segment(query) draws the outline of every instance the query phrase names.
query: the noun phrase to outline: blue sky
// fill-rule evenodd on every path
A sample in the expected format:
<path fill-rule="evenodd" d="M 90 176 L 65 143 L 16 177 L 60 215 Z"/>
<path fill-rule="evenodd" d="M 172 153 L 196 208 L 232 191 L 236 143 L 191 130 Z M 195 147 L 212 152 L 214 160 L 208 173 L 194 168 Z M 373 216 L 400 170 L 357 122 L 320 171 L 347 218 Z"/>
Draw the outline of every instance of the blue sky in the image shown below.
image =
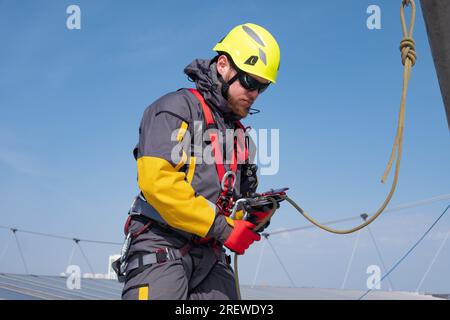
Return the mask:
<path fill-rule="evenodd" d="M 139 121 L 145 107 L 162 94 L 191 85 L 181 71 L 195 58 L 211 58 L 213 45 L 238 23 L 251 22 L 264 26 L 274 34 L 281 47 L 281 65 L 278 82 L 262 95 L 254 105 L 263 111 L 245 120 L 252 128 L 280 129 L 280 169 L 277 175 L 261 177 L 260 190 L 289 185 L 291 196 L 321 222 L 376 210 L 388 193 L 391 179 L 385 186 L 379 183 L 391 150 L 396 128 L 401 88 L 402 68 L 398 46 L 402 36 L 399 18 L 400 1 L 329 1 L 325 4 L 308 1 L 245 1 L 202 1 L 194 5 L 188 2 L 133 1 L 22 1 L 0 0 L 0 200 L 0 225 L 65 235 L 116 241 L 122 241 L 122 227 L 130 202 L 137 191 L 135 162 L 131 152 L 137 141 Z M 419 59 L 412 73 L 407 105 L 403 157 L 398 187 L 391 206 L 450 193 L 450 147 L 449 132 L 420 8 L 418 8 L 415 37 Z M 444 202 L 418 212 L 410 239 L 418 238 L 423 230 L 443 210 Z M 286 204 L 273 220 L 272 229 L 306 224 Z M 305 241 L 318 243 L 323 250 L 352 247 L 337 244 L 352 237 L 322 235 L 320 239 L 304 237 Z M 82 30 L 68 30 L 66 8 L 72 4 L 81 6 Z M 367 7 L 372 4 L 380 5 L 382 30 L 367 30 Z M 105 256 L 116 249 L 92 247 L 88 251 L 95 266 L 104 270 Z M 378 233 L 387 234 L 394 230 L 400 239 L 409 239 L 406 231 L 388 222 L 390 218 L 382 216 Z M 256 248 L 241 263 L 243 281 L 251 282 Z M 66 259 L 73 244 L 48 243 L 54 253 L 53 260 Z M 37 251 L 35 239 L 23 237 L 24 249 L 31 262 Z M 59 273 L 64 266 L 40 263 L 35 272 Z M 394 250 L 388 241 L 383 249 L 392 253 L 393 260 L 408 248 L 408 242 Z M 309 262 L 302 259 L 301 268 L 313 273 L 321 264 L 320 259 Z M 9 251 L 8 268 L 22 272 L 20 261 Z M 339 276 L 329 273 L 330 283 L 318 281 L 314 285 L 340 286 Z M 285 284 L 281 272 L 271 280 L 275 284 Z M 443 219 L 441 233 L 450 227 L 448 219 Z M 427 286 L 443 286 L 438 277 Z M 10 236 L 4 230 L 0 230 L 2 241 Z M 296 246 L 302 249 L 303 238 L 299 235 Z M 447 280 L 445 290 L 450 291 L 450 284 Z M 351 285 L 361 287 L 361 280 Z M 405 279 L 414 272 L 407 271 Z"/>

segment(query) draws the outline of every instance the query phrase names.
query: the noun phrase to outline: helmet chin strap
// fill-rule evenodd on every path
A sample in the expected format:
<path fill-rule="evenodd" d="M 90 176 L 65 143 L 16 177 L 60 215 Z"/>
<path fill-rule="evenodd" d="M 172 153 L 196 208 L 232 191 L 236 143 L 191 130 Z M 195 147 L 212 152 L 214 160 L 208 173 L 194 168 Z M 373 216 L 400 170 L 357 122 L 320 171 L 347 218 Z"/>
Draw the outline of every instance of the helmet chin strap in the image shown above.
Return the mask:
<path fill-rule="evenodd" d="M 225 81 L 222 76 L 223 75 L 218 74 L 218 79 L 221 83 L 222 84 L 221 91 L 223 97 L 227 100 L 228 100 L 229 93 L 229 89 L 232 83 L 238 79 L 239 75 L 237 72 L 229 81 Z"/>
<path fill-rule="evenodd" d="M 221 83 L 222 84 L 221 91 L 222 96 L 228 101 L 229 93 L 229 89 L 232 83 L 238 79 L 239 74 L 237 73 L 236 75 L 231 78 L 227 83 L 219 73 L 218 75 L 218 79 Z M 250 108 L 249 115 L 253 115 L 258 113 L 261 112 L 259 109 L 254 108 Z"/>

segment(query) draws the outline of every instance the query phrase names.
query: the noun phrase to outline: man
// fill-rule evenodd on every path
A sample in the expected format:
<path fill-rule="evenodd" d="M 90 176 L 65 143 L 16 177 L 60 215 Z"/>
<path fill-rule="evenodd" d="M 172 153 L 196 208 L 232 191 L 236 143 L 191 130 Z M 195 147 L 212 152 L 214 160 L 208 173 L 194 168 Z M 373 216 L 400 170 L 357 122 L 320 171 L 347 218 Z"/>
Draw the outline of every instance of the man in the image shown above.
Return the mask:
<path fill-rule="evenodd" d="M 137 161 L 138 183 L 141 193 L 134 201 L 125 228 L 127 239 L 121 259 L 116 265 L 125 282 L 122 299 L 237 299 L 233 270 L 230 266 L 230 260 L 223 246 L 241 255 L 254 242 L 261 238 L 253 229 L 255 225 L 245 220 L 233 220 L 229 217 L 234 201 L 243 196 L 249 196 L 255 192 L 257 184 L 256 166 L 251 163 L 245 139 L 238 135 L 231 143 L 222 144 L 228 130 L 245 130 L 238 121 L 248 115 L 250 108 L 259 95 L 272 83 L 276 81 L 280 55 L 278 44 L 270 33 L 258 25 L 247 23 L 236 27 L 213 48 L 218 55 L 211 60 L 195 60 L 183 70 L 196 83 L 196 90 L 181 89 L 161 97 L 145 110 L 139 130 L 139 142 L 134 152 Z M 212 163 L 203 157 L 208 146 L 211 151 Z M 264 218 L 268 212 L 262 212 L 259 217 Z M 231 154 L 231 161 L 223 160 Z M 200 140 L 200 149 L 194 146 Z M 181 144 L 192 148 L 180 148 Z"/>

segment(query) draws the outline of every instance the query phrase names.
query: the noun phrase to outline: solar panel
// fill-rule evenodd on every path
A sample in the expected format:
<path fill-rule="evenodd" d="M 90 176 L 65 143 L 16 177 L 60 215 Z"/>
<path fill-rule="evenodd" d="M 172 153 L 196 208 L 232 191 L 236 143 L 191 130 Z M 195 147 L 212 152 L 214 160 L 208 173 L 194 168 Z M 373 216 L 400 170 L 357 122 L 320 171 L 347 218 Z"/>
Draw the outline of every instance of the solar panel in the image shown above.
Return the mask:
<path fill-rule="evenodd" d="M 45 276 L 10 274 L 0 274 L 0 299 L 17 300 L 43 299 L 48 300 L 116 300 L 121 299 L 121 293 L 123 285 L 116 280 L 98 279 L 81 279 L 81 289 L 68 289 L 66 284 L 67 278 L 55 276 Z M 297 288 L 262 286 L 254 286 L 242 285 L 241 288 L 243 299 L 254 300 L 355 300 L 363 294 L 363 291 L 353 290 L 325 289 L 319 288 Z M 440 299 L 429 295 L 420 295 L 415 293 L 401 292 L 372 291 L 365 299 L 380 300 L 411 300 Z"/>
<path fill-rule="evenodd" d="M 81 279 L 81 289 L 68 289 L 66 284 L 67 278 L 54 276 L 19 275 L 15 274 L 0 274 L 0 287 L 6 290 L 18 292 L 27 296 L 31 296 L 35 299 L 44 299 L 85 300 L 112 300 L 121 298 L 122 285 L 116 281 L 99 279 Z M 0 298 L 4 298 L 8 299 L 8 297 L 3 297 L 0 293 Z M 20 299 L 18 295 L 16 299 Z"/>

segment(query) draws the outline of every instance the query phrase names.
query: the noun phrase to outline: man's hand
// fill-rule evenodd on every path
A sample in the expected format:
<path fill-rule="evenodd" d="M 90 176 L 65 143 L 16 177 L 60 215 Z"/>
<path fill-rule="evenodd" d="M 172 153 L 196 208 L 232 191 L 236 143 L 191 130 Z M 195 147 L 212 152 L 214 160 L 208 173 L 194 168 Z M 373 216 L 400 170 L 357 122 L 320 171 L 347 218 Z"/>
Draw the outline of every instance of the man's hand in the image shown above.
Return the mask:
<path fill-rule="evenodd" d="M 256 226 L 260 224 L 272 211 L 271 205 L 267 206 L 264 206 L 256 208 L 252 209 L 254 210 L 249 211 L 247 221 L 248 221 L 256 225 Z M 270 223 L 270 218 L 261 228 L 257 230 L 257 232 L 261 232 L 266 228 L 268 227 Z"/>
<path fill-rule="evenodd" d="M 251 222 L 256 225 L 257 225 L 263 221 L 271 212 L 273 210 L 269 210 L 267 211 L 255 211 L 250 214 L 248 219 L 247 220 Z"/>
<path fill-rule="evenodd" d="M 245 250 L 249 248 L 249 247 L 254 241 L 258 241 L 261 239 L 260 235 L 254 232 L 255 225 L 248 221 L 240 220 L 235 220 L 233 230 L 229 236 L 226 240 L 224 244 L 226 247 L 238 254 L 244 254 Z"/>

